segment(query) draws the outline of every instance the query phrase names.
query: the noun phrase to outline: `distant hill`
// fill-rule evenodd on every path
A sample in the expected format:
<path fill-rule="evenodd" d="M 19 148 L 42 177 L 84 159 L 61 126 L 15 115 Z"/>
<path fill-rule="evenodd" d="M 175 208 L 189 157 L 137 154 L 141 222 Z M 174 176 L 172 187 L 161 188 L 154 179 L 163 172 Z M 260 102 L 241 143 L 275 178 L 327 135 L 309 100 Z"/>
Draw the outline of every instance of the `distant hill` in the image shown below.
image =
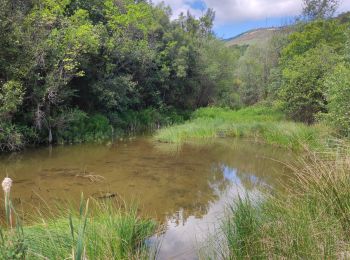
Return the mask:
<path fill-rule="evenodd" d="M 278 27 L 272 27 L 270 28 L 263 28 L 251 30 L 231 38 L 224 40 L 226 41 L 228 46 L 239 45 L 250 45 L 259 43 L 259 44 L 268 42 L 275 32 L 282 30 L 282 28 Z"/>
<path fill-rule="evenodd" d="M 237 45 L 239 46 L 257 44 L 263 44 L 268 42 L 274 34 L 274 33 L 278 32 L 282 30 L 288 32 L 288 28 L 289 29 L 293 28 L 289 26 L 284 26 L 280 27 L 274 27 L 264 28 L 254 29 L 243 33 L 231 38 L 223 40 L 227 43 L 227 46 L 232 46 Z M 350 11 L 339 14 L 337 17 L 332 18 L 335 19 L 339 19 L 341 23 L 343 23 L 350 22 Z"/>

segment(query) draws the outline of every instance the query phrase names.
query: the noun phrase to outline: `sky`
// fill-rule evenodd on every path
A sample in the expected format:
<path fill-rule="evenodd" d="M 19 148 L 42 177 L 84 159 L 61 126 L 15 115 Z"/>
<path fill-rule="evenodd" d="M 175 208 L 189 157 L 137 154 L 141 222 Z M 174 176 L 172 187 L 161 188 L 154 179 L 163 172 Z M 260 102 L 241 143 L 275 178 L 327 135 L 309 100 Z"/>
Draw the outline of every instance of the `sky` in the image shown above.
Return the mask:
<path fill-rule="evenodd" d="M 223 38 L 229 38 L 235 36 L 248 30 L 264 27 L 281 26 L 290 24 L 296 16 L 300 14 L 302 9 L 302 0 L 153 0 L 154 3 L 158 3 L 163 2 L 171 7 L 173 11 L 173 20 L 182 12 L 186 13 L 188 10 L 197 17 L 201 16 L 206 9 L 207 8 L 213 8 L 216 13 L 216 17 L 214 26 L 214 30 L 218 37 Z M 350 11 L 350 0 L 341 0 L 338 12 Z"/>

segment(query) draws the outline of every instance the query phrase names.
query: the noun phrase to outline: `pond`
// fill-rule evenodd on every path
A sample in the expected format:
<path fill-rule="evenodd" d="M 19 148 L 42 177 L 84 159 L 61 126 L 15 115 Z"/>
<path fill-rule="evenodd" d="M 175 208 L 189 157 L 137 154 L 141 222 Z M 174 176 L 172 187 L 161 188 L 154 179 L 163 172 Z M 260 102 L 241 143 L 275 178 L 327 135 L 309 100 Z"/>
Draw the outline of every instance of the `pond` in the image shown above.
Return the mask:
<path fill-rule="evenodd" d="M 161 239 L 158 259 L 196 259 L 198 244 L 210 231 L 218 225 L 226 205 L 241 195 L 259 196 L 262 190 L 272 190 L 279 189 L 288 172 L 281 162 L 288 160 L 292 155 L 286 151 L 274 147 L 256 144 L 247 141 L 230 139 L 219 139 L 201 144 L 196 143 L 179 146 L 154 142 L 151 138 L 142 137 L 115 142 L 105 145 L 87 144 L 29 149 L 21 153 L 2 156 L 0 160 L 0 177 L 10 176 L 14 181 L 12 197 L 15 203 L 25 208 L 30 205 L 40 206 L 43 202 L 79 201 L 82 191 L 87 196 L 98 198 L 122 198 L 128 203 L 136 200 L 140 206 L 141 214 L 154 218 L 165 225 L 165 231 L 157 239 Z"/>

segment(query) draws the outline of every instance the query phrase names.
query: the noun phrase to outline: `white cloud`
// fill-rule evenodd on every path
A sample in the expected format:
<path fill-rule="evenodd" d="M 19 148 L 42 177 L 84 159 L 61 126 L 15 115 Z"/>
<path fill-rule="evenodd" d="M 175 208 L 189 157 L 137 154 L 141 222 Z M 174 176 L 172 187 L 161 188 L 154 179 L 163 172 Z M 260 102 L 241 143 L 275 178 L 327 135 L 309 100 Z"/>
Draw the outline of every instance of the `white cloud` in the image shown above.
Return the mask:
<path fill-rule="evenodd" d="M 153 3 L 157 4 L 163 2 L 172 8 L 172 16 L 173 18 L 177 18 L 182 11 L 185 15 L 186 14 L 188 10 L 194 15 L 197 17 L 201 16 L 202 15 L 202 11 L 191 7 L 191 3 L 195 2 L 197 0 L 152 0 Z"/>
<path fill-rule="evenodd" d="M 206 6 L 214 9 L 216 13 L 216 24 L 223 24 L 231 22 L 235 22 L 252 20 L 256 20 L 275 17 L 295 16 L 301 13 L 302 5 L 302 0 L 202 0 L 206 5 Z M 173 16 L 175 17 L 182 12 L 189 10 L 198 17 L 202 13 L 201 10 L 195 9 L 190 5 L 196 0 L 163 0 L 168 5 L 172 7 L 173 11 Z M 342 0 L 339 9 L 340 12 L 350 10 L 350 0 Z M 155 4 L 163 1 L 161 0 L 154 0 Z"/>
<path fill-rule="evenodd" d="M 302 6 L 300 1 L 292 0 L 222 0 L 218 1 L 214 0 L 205 0 L 207 6 L 212 8 L 216 11 L 217 17 L 217 22 L 222 23 L 238 21 L 255 20 L 268 18 L 275 17 L 290 16 L 294 16 L 300 13 L 301 7 Z"/>

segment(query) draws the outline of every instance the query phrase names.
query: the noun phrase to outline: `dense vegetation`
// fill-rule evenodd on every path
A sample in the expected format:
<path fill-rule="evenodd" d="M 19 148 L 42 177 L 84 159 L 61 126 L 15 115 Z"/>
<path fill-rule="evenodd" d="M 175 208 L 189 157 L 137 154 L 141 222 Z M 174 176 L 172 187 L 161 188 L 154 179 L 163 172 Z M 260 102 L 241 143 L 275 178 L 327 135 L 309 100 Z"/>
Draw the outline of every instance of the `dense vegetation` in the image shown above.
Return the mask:
<path fill-rule="evenodd" d="M 334 5 L 330 2 L 330 10 L 319 10 L 319 16 L 307 12 L 316 12 L 313 7 L 306 6 L 305 15 L 312 20 L 301 21 L 292 26 L 278 30 L 268 43 L 254 44 L 243 46 L 231 46 L 230 48 L 239 55 L 232 80 L 230 102 L 224 103 L 234 110 L 251 106 L 266 107 L 265 116 L 273 111 L 281 111 L 285 116 L 282 121 L 294 121 L 314 125 L 319 125 L 318 129 L 325 128 L 331 128 L 332 135 L 348 137 L 350 133 L 349 95 L 350 55 L 350 31 L 349 14 L 343 14 L 338 18 L 326 18 Z M 231 111 L 231 118 L 225 117 L 222 121 L 222 112 L 230 115 L 230 111 L 218 110 L 214 117 L 201 112 L 206 111 L 210 113 L 210 109 L 197 111 L 192 116 L 193 120 L 183 125 L 162 130 L 158 133 L 157 138 L 162 141 L 181 141 L 199 136 L 197 132 L 201 131 L 200 136 L 207 137 L 220 136 L 220 131 L 229 132 L 229 136 L 243 135 L 241 136 L 263 135 L 262 139 L 271 143 L 261 132 L 272 132 L 265 129 L 283 129 L 266 120 L 262 117 L 256 121 L 263 130 L 253 126 L 246 127 L 246 134 L 235 133 L 237 129 L 241 128 L 241 122 L 249 118 L 242 111 L 242 117 L 236 118 L 241 112 Z M 286 129 L 282 131 L 287 135 L 292 132 Z M 301 138 L 300 143 L 309 143 L 305 139 Z M 310 135 L 310 139 L 314 139 L 314 135 Z M 309 1 L 313 4 L 318 1 Z M 284 124 L 294 125 L 289 122 Z M 198 114 L 202 115 L 199 120 Z M 294 139 L 298 139 L 297 134 Z M 280 140 L 276 140 L 277 145 Z M 255 129 L 252 133 L 251 128 Z M 281 117 L 277 119 L 281 121 Z"/>
<path fill-rule="evenodd" d="M 236 54 L 228 50 L 223 43 L 214 38 L 212 31 L 214 12 L 209 9 L 201 18 L 197 19 L 189 13 L 173 21 L 170 20 L 171 10 L 162 4 L 155 6 L 147 1 L 121 0 L 90 1 L 68 0 L 20 1 L 0 0 L 0 150 L 18 150 L 26 144 L 96 140 L 112 134 L 112 128 L 130 131 L 149 128 L 182 120 L 186 113 L 181 111 L 192 110 L 218 101 L 229 90 L 231 76 Z"/>
<path fill-rule="evenodd" d="M 349 20 L 345 14 L 336 19 L 331 18 L 336 8 L 336 1 L 329 1 L 328 5 L 317 5 L 317 1 L 305 1 L 304 21 L 277 31 L 270 41 L 246 46 L 227 46 L 216 38 L 212 31 L 215 12 L 209 9 L 201 18 L 196 18 L 189 13 L 171 21 L 171 10 L 163 4 L 155 5 L 146 1 L 119 0 L 91 1 L 68 0 L 22 1 L 0 0 L 0 25 L 0 151 L 11 151 L 21 149 L 27 144 L 97 141 L 122 132 L 144 131 L 183 121 L 190 111 L 203 106 L 214 105 L 236 109 L 262 102 L 279 107 L 291 119 L 311 124 L 317 121 L 328 121 L 341 135 L 348 135 L 349 117 L 346 110 L 349 78 Z"/>
<path fill-rule="evenodd" d="M 159 141 L 180 144 L 187 141 L 196 141 L 211 138 L 237 137 L 249 139 L 252 141 L 265 143 L 299 151 L 303 150 L 307 146 L 316 149 L 320 149 L 327 145 L 327 139 L 332 130 L 322 125 L 308 126 L 302 123 L 286 121 L 284 114 L 274 108 L 270 108 L 262 106 L 255 106 L 233 111 L 229 109 L 219 108 L 201 108 L 194 112 L 191 120 L 183 124 L 162 129 L 156 134 L 155 138 Z"/>
<path fill-rule="evenodd" d="M 350 204 L 349 197 L 350 169 L 349 165 L 350 109 L 350 31 L 349 14 L 343 14 L 337 18 L 333 18 L 338 1 L 305 0 L 304 19 L 291 27 L 283 28 L 275 34 L 267 45 L 253 45 L 230 47 L 242 52 L 235 69 L 233 91 L 235 98 L 231 107 L 239 110 L 216 108 L 202 108 L 193 113 L 190 121 L 180 125 L 161 129 L 156 136 L 159 141 L 179 143 L 195 139 L 231 136 L 248 138 L 258 141 L 299 150 L 300 158 L 297 162 L 286 162 L 292 171 L 290 182 L 285 185 L 285 190 L 281 191 L 265 192 L 263 198 L 250 197 L 244 194 L 228 208 L 218 231 L 209 239 L 208 246 L 200 253 L 209 259 L 321 259 L 349 259 L 349 224 Z"/>
<path fill-rule="evenodd" d="M 279 105 L 291 119 L 308 123 L 314 123 L 322 114 L 326 114 L 334 108 L 334 89 L 336 84 L 331 83 L 335 80 L 334 74 L 345 86 L 347 78 L 343 76 L 349 67 L 349 23 L 336 19 L 323 20 L 320 19 L 306 23 L 297 24 L 294 28 L 283 29 L 273 37 L 267 46 L 250 45 L 240 60 L 236 75 L 237 88 L 240 94 L 240 100 L 243 105 L 251 105 L 266 100 Z M 345 87 L 338 87 L 337 93 L 343 96 L 346 92 Z"/>
<path fill-rule="evenodd" d="M 202 18 L 196 18 L 189 13 L 174 20 L 170 19 L 171 11 L 163 5 L 154 5 L 146 1 L 122 0 L 87 1 L 71 0 L 14 1 L 0 0 L 0 151 L 15 151 L 28 144 L 76 142 L 101 140 L 122 130 L 131 132 L 150 129 L 183 121 L 191 111 L 196 110 L 186 123 L 161 129 L 155 138 L 164 142 L 182 142 L 193 139 L 219 137 L 244 137 L 302 151 L 306 157 L 297 166 L 292 166 L 295 178 L 288 192 L 273 194 L 260 201 L 243 198 L 232 207 L 222 225 L 222 232 L 217 240 L 221 242 L 222 247 L 211 252 L 212 258 L 242 259 L 299 258 L 315 259 L 324 258 L 349 258 L 349 182 L 349 150 L 346 144 L 350 135 L 350 19 L 348 13 L 334 18 L 338 0 L 304 0 L 305 6 L 302 19 L 295 24 L 277 31 L 268 43 L 226 47 L 212 32 L 214 12 L 209 9 Z M 89 218 L 81 212 L 77 217 L 70 218 L 68 225 L 62 225 L 62 219 L 39 225 L 16 229 L 10 228 L 1 236 L 0 250 L 19 258 L 28 253 L 28 247 L 36 253 L 54 258 L 63 255 L 69 256 L 73 247 L 73 259 L 101 257 L 126 259 L 148 250 L 143 241 L 155 230 L 152 222 L 139 220 L 135 212 L 124 216 L 118 211 L 97 214 L 90 231 L 84 232 Z M 45 234 L 53 241 L 43 243 L 40 239 Z M 324 142 L 338 136 L 342 141 Z M 117 229 L 119 242 L 112 240 Z M 322 154 L 314 154 L 317 148 L 322 148 Z M 53 233 L 44 234 L 47 226 Z M 92 243 L 97 236 L 101 244 Z"/>
<path fill-rule="evenodd" d="M 0 260 L 17 259 L 72 259 L 76 260 L 89 259 L 147 259 L 151 256 L 155 256 L 157 244 L 148 245 L 145 240 L 149 238 L 156 232 L 157 224 L 152 220 L 139 218 L 136 207 L 128 207 L 123 204 L 119 205 L 116 201 L 109 201 L 105 202 L 89 199 L 86 201 L 82 198 L 78 212 L 75 210 L 67 210 L 61 207 L 57 208 L 53 208 L 51 204 L 39 211 L 39 214 L 33 213 L 29 223 L 24 227 L 19 217 L 19 214 L 12 205 L 10 189 L 5 193 L 6 198 L 4 202 L 5 214 L 5 222 L 1 221 L 0 232 Z"/>

